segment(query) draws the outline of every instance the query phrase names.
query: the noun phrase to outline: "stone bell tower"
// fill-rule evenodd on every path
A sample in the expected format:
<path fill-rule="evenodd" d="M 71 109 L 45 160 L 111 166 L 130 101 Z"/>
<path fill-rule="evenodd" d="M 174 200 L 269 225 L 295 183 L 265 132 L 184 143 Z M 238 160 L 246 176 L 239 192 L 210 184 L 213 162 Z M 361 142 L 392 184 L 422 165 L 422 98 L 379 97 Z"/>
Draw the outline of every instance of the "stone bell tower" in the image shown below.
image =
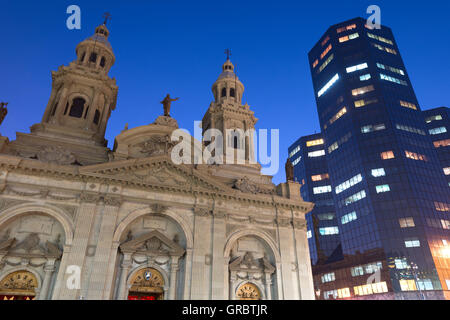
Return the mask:
<path fill-rule="evenodd" d="M 248 104 L 242 105 L 242 99 L 244 90 L 244 86 L 234 72 L 234 66 L 229 58 L 229 51 L 227 50 L 228 57 L 222 68 L 222 72 L 212 87 L 214 99 L 204 116 L 202 122 L 202 129 L 204 137 L 207 130 L 212 128 L 220 130 L 223 135 L 223 163 L 251 165 L 258 167 L 255 162 L 254 137 L 252 129 L 253 129 L 258 119 L 254 117 L 254 113 Z M 235 154 L 232 158 L 225 159 L 228 154 Z M 240 152 L 240 162 L 237 161 L 237 156 Z M 228 163 L 231 159 L 232 163 Z"/>
<path fill-rule="evenodd" d="M 17 140 L 11 145 L 20 155 L 39 158 L 39 154 L 42 154 L 42 146 L 49 147 L 67 154 L 71 154 L 76 163 L 84 165 L 104 162 L 108 160 L 107 142 L 104 137 L 109 118 L 116 105 L 118 88 L 115 79 L 111 79 L 107 74 L 116 60 L 111 46 L 108 40 L 109 34 L 105 21 L 103 25 L 98 26 L 92 36 L 78 44 L 76 51 L 77 58 L 67 66 L 60 66 L 57 71 L 52 71 L 52 91 L 41 122 L 31 127 L 31 134 L 18 133 Z"/>

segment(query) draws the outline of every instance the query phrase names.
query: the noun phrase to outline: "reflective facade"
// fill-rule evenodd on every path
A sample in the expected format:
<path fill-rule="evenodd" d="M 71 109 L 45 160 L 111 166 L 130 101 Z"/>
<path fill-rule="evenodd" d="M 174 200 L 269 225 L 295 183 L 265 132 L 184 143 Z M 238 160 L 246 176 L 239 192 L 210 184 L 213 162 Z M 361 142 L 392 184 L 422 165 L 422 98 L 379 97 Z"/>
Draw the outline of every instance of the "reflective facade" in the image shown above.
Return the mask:
<path fill-rule="evenodd" d="M 357 18 L 330 27 L 308 54 L 323 140 L 324 157 L 329 176 L 329 195 L 333 200 L 342 254 L 341 260 L 316 265 L 314 269 L 317 297 L 322 299 L 339 298 L 375 298 L 396 299 L 419 298 L 444 298 L 450 287 L 449 250 L 449 223 L 450 189 L 430 134 L 392 32 L 387 26 L 375 29 L 367 28 L 365 19 Z M 315 172 L 307 172 L 310 165 L 300 162 L 294 167 L 299 179 L 312 184 L 311 177 Z M 315 231 L 311 223 L 308 230 Z M 319 233 L 318 237 L 327 237 Z"/>

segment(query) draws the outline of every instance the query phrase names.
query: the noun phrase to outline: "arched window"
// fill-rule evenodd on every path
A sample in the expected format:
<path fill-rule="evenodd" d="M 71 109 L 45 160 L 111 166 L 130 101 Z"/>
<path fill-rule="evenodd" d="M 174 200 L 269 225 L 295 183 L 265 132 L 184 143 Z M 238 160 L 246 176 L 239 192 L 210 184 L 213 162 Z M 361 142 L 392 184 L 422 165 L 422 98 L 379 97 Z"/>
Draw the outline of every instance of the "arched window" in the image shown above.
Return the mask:
<path fill-rule="evenodd" d="M 233 139 L 233 148 L 238 149 L 239 149 L 239 143 L 238 136 L 235 135 Z"/>
<path fill-rule="evenodd" d="M 79 118 L 81 118 L 83 114 L 84 108 L 84 106 L 86 102 L 83 98 L 74 98 L 72 104 L 69 114 L 69 116 Z"/>
<path fill-rule="evenodd" d="M 105 67 L 106 61 L 105 57 L 102 57 L 101 60 L 100 65 L 103 69 Z"/>
<path fill-rule="evenodd" d="M 90 60 L 88 61 L 95 63 L 97 60 L 97 53 L 91 53 L 90 58 Z"/>
<path fill-rule="evenodd" d="M 232 88 L 230 90 L 230 97 L 235 97 L 235 90 L 236 89 Z"/>
<path fill-rule="evenodd" d="M 226 88 L 223 88 L 222 90 L 221 97 L 225 97 L 226 95 Z"/>
<path fill-rule="evenodd" d="M 80 60 L 80 62 L 83 62 L 85 58 L 86 53 L 84 52 L 81 57 Z"/>
<path fill-rule="evenodd" d="M 99 110 L 96 110 L 95 113 L 93 121 L 96 125 L 98 125 L 100 116 L 100 114 Z"/>

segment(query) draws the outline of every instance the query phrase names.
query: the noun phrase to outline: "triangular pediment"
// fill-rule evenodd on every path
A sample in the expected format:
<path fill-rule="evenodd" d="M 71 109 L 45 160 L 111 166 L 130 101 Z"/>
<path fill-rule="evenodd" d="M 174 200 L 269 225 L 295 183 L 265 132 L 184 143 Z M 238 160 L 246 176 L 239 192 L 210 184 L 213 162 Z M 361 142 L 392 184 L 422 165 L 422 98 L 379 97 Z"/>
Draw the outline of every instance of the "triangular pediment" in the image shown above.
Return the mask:
<path fill-rule="evenodd" d="M 79 170 L 82 175 L 108 179 L 125 182 L 132 184 L 143 186 L 164 186 L 190 190 L 196 190 L 201 189 L 211 191 L 232 191 L 229 187 L 214 179 L 199 172 L 192 166 L 182 164 L 178 165 L 174 164 L 167 155 L 164 155 L 156 157 L 115 161 L 97 165 L 83 167 Z"/>
<path fill-rule="evenodd" d="M 136 239 L 128 240 L 120 245 L 120 250 L 124 253 L 151 254 L 164 254 L 172 256 L 182 256 L 185 251 L 179 244 L 169 239 L 165 235 L 155 229 L 154 231 L 138 237 Z"/>

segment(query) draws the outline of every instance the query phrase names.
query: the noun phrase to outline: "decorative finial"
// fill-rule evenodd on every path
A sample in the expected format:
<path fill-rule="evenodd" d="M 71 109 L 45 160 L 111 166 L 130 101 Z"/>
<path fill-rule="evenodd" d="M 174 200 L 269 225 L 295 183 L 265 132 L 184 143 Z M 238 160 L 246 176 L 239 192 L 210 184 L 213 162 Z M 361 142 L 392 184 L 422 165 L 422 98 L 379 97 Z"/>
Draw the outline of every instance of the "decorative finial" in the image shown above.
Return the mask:
<path fill-rule="evenodd" d="M 225 51 L 225 53 L 227 56 L 227 60 L 230 60 L 230 56 L 232 55 L 231 51 L 232 50 L 227 48 Z"/>
<path fill-rule="evenodd" d="M 2 123 L 8 112 L 7 108 L 5 107 L 9 104 L 8 103 L 2 102 L 0 102 L 0 124 Z"/>
<path fill-rule="evenodd" d="M 111 19 L 111 14 L 107 12 L 103 14 L 104 19 L 105 19 L 103 24 L 106 26 L 106 25 L 109 19 L 110 21 Z"/>

